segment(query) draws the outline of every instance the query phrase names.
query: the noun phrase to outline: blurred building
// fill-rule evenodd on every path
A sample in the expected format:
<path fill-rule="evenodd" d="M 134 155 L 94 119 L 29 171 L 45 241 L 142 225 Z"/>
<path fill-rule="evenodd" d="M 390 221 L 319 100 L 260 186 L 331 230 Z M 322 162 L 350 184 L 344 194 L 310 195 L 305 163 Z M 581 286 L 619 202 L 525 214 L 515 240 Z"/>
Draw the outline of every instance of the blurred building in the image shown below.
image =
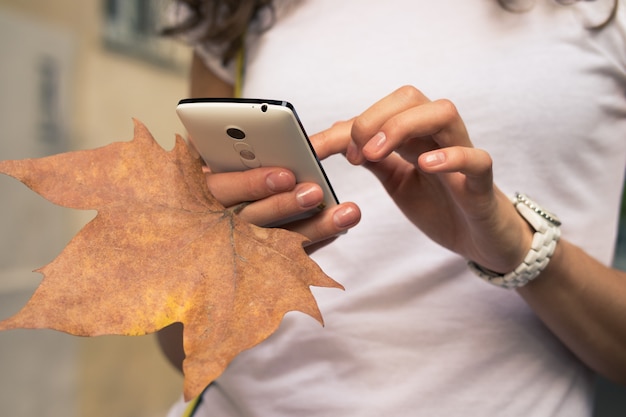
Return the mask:
<path fill-rule="evenodd" d="M 175 105 L 187 92 L 187 70 L 190 53 L 188 48 L 155 35 L 153 30 L 160 24 L 167 2 L 156 0 L 0 0 L 0 159 L 32 158 L 72 150 L 98 147 L 116 141 L 129 141 L 133 134 L 132 117 L 143 121 L 161 145 L 170 150 L 176 133 L 184 133 L 175 114 Z M 168 406 L 178 397 L 182 388 L 182 379 L 161 356 L 153 336 L 80 338 L 47 330 L 14 330 L 0 333 L 0 415 L 16 417 L 75 417 L 124 416 L 143 417 L 164 416 Z M 54 206 L 9 177 L 0 176 L 0 318 L 5 318 L 18 311 L 32 294 L 41 277 L 31 271 L 50 262 L 93 213 L 83 213 Z"/>

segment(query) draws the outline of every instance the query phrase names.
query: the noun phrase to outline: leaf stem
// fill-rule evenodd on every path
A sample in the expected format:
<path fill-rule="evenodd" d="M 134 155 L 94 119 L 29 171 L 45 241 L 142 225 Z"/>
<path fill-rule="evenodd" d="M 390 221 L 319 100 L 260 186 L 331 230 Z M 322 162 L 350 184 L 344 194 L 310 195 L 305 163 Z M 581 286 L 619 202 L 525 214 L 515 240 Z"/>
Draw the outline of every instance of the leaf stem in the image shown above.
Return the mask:
<path fill-rule="evenodd" d="M 246 206 L 250 204 L 250 202 L 243 202 L 233 207 L 228 209 L 230 211 L 234 214 L 236 215 L 240 213 Z"/>

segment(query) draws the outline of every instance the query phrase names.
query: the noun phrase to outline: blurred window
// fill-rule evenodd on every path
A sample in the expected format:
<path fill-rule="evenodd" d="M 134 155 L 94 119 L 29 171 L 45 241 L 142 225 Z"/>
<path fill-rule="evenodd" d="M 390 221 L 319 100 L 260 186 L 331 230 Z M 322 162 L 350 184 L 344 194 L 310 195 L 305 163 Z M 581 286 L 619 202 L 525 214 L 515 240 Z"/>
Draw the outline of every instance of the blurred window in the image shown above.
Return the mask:
<path fill-rule="evenodd" d="M 166 9 L 169 1 L 165 0 L 103 0 L 103 18 L 104 22 L 103 35 L 104 44 L 108 49 L 148 61 L 154 64 L 167 67 L 180 68 L 184 66 L 185 56 L 181 54 L 180 47 L 173 40 L 159 36 L 159 31 L 165 25 Z"/>

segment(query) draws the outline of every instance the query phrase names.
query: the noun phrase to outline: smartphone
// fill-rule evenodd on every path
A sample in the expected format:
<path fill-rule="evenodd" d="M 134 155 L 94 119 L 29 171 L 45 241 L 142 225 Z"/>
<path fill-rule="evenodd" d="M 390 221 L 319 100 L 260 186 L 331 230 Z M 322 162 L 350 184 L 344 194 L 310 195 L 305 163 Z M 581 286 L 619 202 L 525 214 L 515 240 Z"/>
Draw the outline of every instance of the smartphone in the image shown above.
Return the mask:
<path fill-rule="evenodd" d="M 327 207 L 339 204 L 336 195 L 311 144 L 293 105 L 285 101 L 258 99 L 210 98 L 192 98 L 179 101 L 176 111 L 192 142 L 212 172 L 231 172 L 266 166 L 282 167 L 290 170 L 294 173 L 297 182 L 315 182 L 323 189 L 324 201 L 317 208 L 292 218 L 285 219 L 269 226 L 276 226 L 311 216 Z"/>

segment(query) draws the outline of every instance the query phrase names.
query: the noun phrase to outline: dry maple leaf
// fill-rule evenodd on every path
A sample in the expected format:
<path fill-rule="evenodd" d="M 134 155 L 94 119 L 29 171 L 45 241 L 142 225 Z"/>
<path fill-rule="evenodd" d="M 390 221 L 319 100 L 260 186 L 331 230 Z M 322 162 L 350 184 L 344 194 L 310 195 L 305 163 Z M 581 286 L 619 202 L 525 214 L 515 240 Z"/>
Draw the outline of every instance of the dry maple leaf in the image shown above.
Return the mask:
<path fill-rule="evenodd" d="M 77 209 L 97 209 L 98 215 L 78 233 L 56 259 L 38 270 L 45 276 L 32 297 L 20 312 L 0 323 L 0 330 L 14 328 L 48 328 L 82 336 L 93 336 L 106 334 L 141 335 L 156 331 L 175 322 L 184 323 L 184 394 L 186 399 L 193 398 L 218 376 L 238 353 L 261 342 L 274 332 L 287 311 L 299 310 L 323 322 L 309 285 L 343 288 L 328 276 L 310 259 L 302 248 L 304 236 L 281 229 L 261 228 L 245 222 L 217 202 L 208 190 L 200 161 L 179 135 L 173 151 L 167 152 L 158 145 L 143 124 L 136 121 L 133 141 L 114 143 L 98 149 L 72 152 L 43 158 L 0 162 L 0 172 L 13 176 L 53 203 Z"/>

